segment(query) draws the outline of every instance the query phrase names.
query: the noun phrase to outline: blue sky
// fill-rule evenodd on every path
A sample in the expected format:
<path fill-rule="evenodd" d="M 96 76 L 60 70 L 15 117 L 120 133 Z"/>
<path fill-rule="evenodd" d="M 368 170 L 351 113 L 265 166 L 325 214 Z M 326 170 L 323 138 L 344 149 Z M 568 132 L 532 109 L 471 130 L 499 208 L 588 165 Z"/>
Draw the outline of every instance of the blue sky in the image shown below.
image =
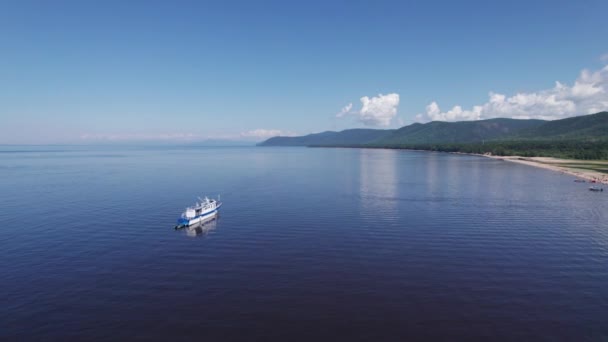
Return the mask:
<path fill-rule="evenodd" d="M 272 134 L 299 134 L 356 127 L 392 128 L 417 121 L 479 119 L 499 116 L 561 118 L 608 106 L 608 56 L 608 27 L 605 23 L 608 1 L 581 1 L 299 1 L 115 1 L 0 1 L 0 143 L 93 143 L 99 140 L 192 140 L 208 138 L 259 139 Z M 351 103 L 350 110 L 337 114 Z"/>

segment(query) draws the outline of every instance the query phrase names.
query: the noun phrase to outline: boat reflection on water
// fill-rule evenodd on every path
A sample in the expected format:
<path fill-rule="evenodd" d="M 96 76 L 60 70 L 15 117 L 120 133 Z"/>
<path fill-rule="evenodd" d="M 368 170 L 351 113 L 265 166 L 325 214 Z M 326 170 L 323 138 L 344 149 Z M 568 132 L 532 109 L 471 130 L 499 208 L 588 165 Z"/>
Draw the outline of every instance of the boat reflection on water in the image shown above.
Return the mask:
<path fill-rule="evenodd" d="M 198 224 L 186 227 L 182 229 L 188 236 L 193 237 L 202 237 L 208 235 L 212 231 L 213 231 L 217 228 L 217 224 L 220 216 L 216 216 L 209 220 L 202 222 Z"/>

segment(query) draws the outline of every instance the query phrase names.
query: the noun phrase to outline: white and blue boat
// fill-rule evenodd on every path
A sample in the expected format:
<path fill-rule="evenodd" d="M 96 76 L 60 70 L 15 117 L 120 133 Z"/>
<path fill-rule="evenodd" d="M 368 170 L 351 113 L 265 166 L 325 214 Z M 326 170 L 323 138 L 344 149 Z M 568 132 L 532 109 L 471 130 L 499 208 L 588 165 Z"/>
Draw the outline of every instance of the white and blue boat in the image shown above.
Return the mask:
<path fill-rule="evenodd" d="M 206 222 L 216 218 L 219 212 L 218 211 L 222 204 L 219 200 L 211 199 L 205 197 L 204 199 L 200 199 L 193 207 L 188 207 L 177 221 L 177 225 L 174 227 L 177 229 L 188 227 Z"/>

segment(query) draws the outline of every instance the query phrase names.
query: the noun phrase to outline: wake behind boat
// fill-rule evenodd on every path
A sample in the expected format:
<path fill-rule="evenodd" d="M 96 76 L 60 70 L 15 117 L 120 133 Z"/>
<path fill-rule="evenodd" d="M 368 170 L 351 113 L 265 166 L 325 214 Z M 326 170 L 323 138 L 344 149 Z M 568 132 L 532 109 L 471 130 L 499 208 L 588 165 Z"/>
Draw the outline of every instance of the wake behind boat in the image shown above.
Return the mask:
<path fill-rule="evenodd" d="M 174 229 L 178 229 L 188 227 L 201 223 L 214 219 L 218 215 L 218 211 L 222 204 L 219 200 L 219 195 L 217 200 L 207 198 L 201 199 L 192 207 L 188 207 L 177 221 L 177 224 Z"/>

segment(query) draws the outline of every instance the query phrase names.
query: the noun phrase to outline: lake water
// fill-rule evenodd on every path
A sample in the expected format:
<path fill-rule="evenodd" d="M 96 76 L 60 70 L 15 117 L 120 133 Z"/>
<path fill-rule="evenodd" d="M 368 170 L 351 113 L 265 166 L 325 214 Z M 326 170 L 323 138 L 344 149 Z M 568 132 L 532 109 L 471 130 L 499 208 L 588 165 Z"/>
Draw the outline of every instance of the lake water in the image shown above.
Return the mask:
<path fill-rule="evenodd" d="M 0 150 L 0 340 L 143 340 L 270 341 L 311 340 L 392 341 L 423 338 L 438 340 L 488 339 L 497 340 L 608 340 L 608 193 L 593 193 L 569 176 L 518 164 L 472 156 L 390 150 L 300 148 L 214 148 L 18 147 L 4 146 Z M 199 196 L 221 194 L 221 216 L 198 235 L 173 229 L 177 216 Z"/>

